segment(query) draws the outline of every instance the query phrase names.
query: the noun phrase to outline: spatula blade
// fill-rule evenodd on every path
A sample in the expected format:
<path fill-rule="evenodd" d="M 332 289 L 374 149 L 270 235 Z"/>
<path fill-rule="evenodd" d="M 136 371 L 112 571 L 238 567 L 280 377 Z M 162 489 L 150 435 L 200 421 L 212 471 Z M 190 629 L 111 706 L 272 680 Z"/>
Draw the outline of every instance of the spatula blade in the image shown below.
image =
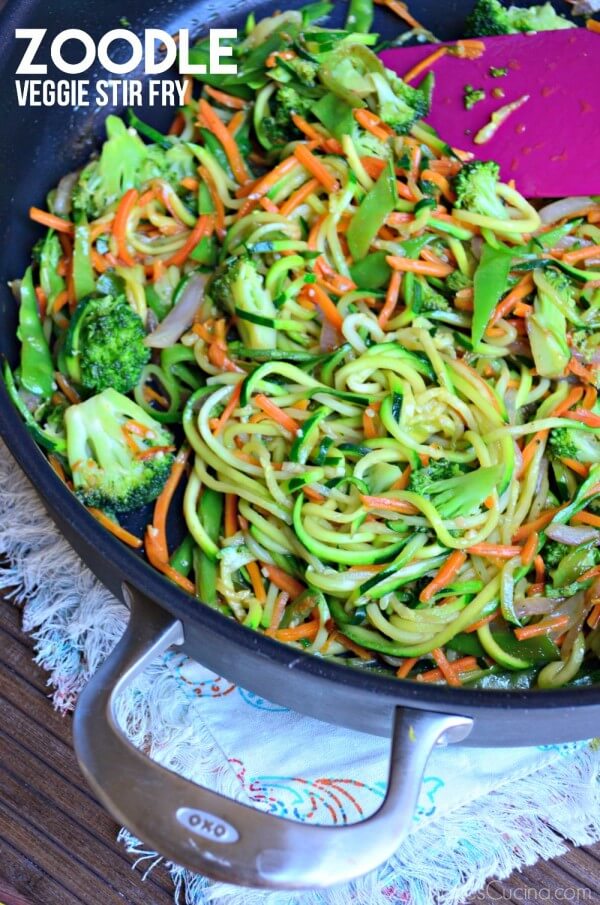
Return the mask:
<path fill-rule="evenodd" d="M 477 159 L 492 159 L 500 163 L 503 181 L 515 179 L 518 189 L 528 197 L 555 197 L 573 195 L 600 194 L 600 36 L 586 28 L 485 38 L 486 52 L 476 61 L 447 55 L 433 65 L 436 78 L 433 106 L 428 121 L 451 146 L 473 153 Z M 382 52 L 381 57 L 385 65 L 401 76 L 436 49 L 431 44 L 405 48 L 392 48 Z M 530 98 L 505 121 L 487 144 L 475 144 L 473 140 L 478 131 L 488 122 L 493 111 L 526 95 Z M 468 111 L 464 105 L 464 89 L 467 84 L 486 90 L 486 98 Z M 508 68 L 506 77 L 495 78 L 490 75 L 491 67 Z M 494 88 L 504 91 L 504 98 L 493 97 Z"/>

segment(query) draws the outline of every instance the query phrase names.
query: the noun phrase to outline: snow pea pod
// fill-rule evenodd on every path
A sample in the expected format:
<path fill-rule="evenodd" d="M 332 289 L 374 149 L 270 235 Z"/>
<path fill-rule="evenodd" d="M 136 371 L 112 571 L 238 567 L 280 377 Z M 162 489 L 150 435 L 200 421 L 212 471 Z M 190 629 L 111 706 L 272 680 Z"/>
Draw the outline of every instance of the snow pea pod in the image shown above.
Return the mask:
<path fill-rule="evenodd" d="M 373 0 L 351 0 L 349 7 L 346 23 L 346 27 L 349 31 L 356 32 L 370 32 L 374 16 Z"/>
<path fill-rule="evenodd" d="M 350 252 L 356 262 L 366 257 L 373 240 L 385 222 L 388 215 L 394 210 L 398 200 L 396 179 L 392 164 L 389 161 L 373 188 L 366 194 L 351 222 L 347 235 Z"/>
<path fill-rule="evenodd" d="M 502 250 L 492 248 L 488 243 L 484 244 L 480 262 L 474 277 L 474 310 L 472 326 L 472 340 L 474 347 L 482 340 L 490 318 L 495 308 L 506 288 L 513 258 Z"/>
<path fill-rule="evenodd" d="M 19 310 L 19 322 L 17 334 L 21 344 L 21 359 L 20 380 L 24 389 L 45 400 L 52 395 L 54 388 L 54 368 L 48 344 L 44 334 L 33 283 L 32 268 L 29 266 L 21 283 L 20 290 L 21 303 Z"/>
<path fill-rule="evenodd" d="M 89 228 L 86 220 L 82 219 L 76 224 L 74 234 L 73 265 L 73 281 L 76 300 L 79 301 L 94 292 L 96 288 L 96 283 L 91 258 L 91 250 Z"/>

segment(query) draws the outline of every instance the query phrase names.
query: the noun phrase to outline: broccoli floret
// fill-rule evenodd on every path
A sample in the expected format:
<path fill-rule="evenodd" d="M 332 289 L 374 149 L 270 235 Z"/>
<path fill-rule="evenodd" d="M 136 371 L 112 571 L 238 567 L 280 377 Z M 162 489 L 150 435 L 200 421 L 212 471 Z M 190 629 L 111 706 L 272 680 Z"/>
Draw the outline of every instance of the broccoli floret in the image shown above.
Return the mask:
<path fill-rule="evenodd" d="M 600 463 L 600 439 L 593 433 L 578 429 L 568 427 L 566 428 L 556 428 L 550 431 L 549 442 L 550 451 L 555 458 L 570 458 L 582 463 L 591 464 Z"/>
<path fill-rule="evenodd" d="M 65 340 L 65 360 L 70 377 L 88 390 L 99 391 L 111 387 L 119 392 L 128 392 L 137 384 L 143 368 L 150 358 L 150 351 L 144 344 L 146 333 L 141 318 L 133 310 L 123 294 L 115 297 L 109 295 L 98 297 L 89 297 L 80 301 L 73 315 Z"/>
<path fill-rule="evenodd" d="M 292 121 L 292 114 L 304 116 L 309 112 L 311 105 L 311 100 L 301 94 L 295 89 L 288 85 L 283 85 L 276 92 L 270 115 L 264 117 L 262 124 L 262 130 L 272 146 L 281 146 L 301 137 L 301 134 Z"/>
<path fill-rule="evenodd" d="M 214 303 L 230 314 L 237 316 L 237 326 L 241 339 L 247 347 L 254 349 L 267 349 L 272 350 L 277 347 L 277 334 L 275 328 L 268 323 L 277 317 L 277 311 L 269 293 L 265 288 L 263 278 L 259 272 L 253 259 L 249 257 L 241 257 L 229 260 L 214 277 L 209 288 L 209 294 Z M 258 323 L 243 318 L 244 311 L 254 318 L 266 319 L 267 323 Z"/>
<path fill-rule="evenodd" d="M 437 460 L 431 460 L 428 466 L 418 469 L 412 470 L 408 486 L 408 490 L 425 497 L 429 497 L 432 487 L 436 482 L 456 477 L 463 474 L 462 470 L 459 464 L 451 462 L 445 459 L 439 459 Z"/>
<path fill-rule="evenodd" d="M 474 161 L 464 165 L 454 179 L 454 186 L 457 197 L 456 207 L 487 216 L 503 220 L 508 218 L 507 210 L 497 193 L 500 171 L 499 165 L 493 161 Z"/>
<path fill-rule="evenodd" d="M 433 288 L 425 278 L 420 278 L 415 283 L 413 298 L 412 309 L 417 313 L 432 312 L 449 310 L 450 306 L 448 301 L 434 288 Z"/>
<path fill-rule="evenodd" d="M 465 274 L 457 269 L 446 278 L 445 284 L 451 291 L 455 293 L 467 288 L 471 288 L 473 284 L 473 280 Z"/>
<path fill-rule="evenodd" d="M 320 64 L 316 62 L 298 56 L 286 61 L 285 65 L 288 70 L 292 70 L 300 82 L 307 87 L 313 87 L 316 83 Z"/>
<path fill-rule="evenodd" d="M 555 11 L 550 3 L 525 9 L 513 6 L 506 8 L 497 0 L 478 0 L 466 23 L 466 37 L 473 37 L 508 34 L 521 32 L 540 31 L 562 29 L 575 27 L 573 23 L 566 19 Z"/>
<path fill-rule="evenodd" d="M 504 466 L 500 465 L 480 468 L 465 474 L 458 464 L 443 461 L 433 462 L 425 468 L 412 472 L 408 489 L 430 500 L 443 518 L 449 519 L 470 514 L 481 506 L 485 500 L 497 488 L 503 476 Z"/>
<path fill-rule="evenodd" d="M 565 544 L 553 541 L 548 541 L 543 549 L 543 557 L 547 568 L 552 569 L 556 568 L 562 560 L 573 548 Z"/>
<path fill-rule="evenodd" d="M 471 84 L 464 86 L 464 103 L 465 109 L 470 110 L 478 103 L 482 101 L 486 98 L 486 93 L 484 89 L 475 89 Z"/>
<path fill-rule="evenodd" d="M 466 21 L 465 30 L 466 37 L 490 36 L 507 34 L 511 31 L 509 18 L 507 9 L 497 0 L 477 0 L 473 9 Z"/>
<path fill-rule="evenodd" d="M 76 494 L 86 505 L 115 512 L 125 512 L 136 509 L 154 500 L 160 493 L 170 472 L 174 459 L 171 433 L 129 398 L 112 389 L 108 389 L 80 404 L 71 406 L 64 412 L 67 438 L 67 454 Z"/>
<path fill-rule="evenodd" d="M 428 114 L 429 110 L 429 103 L 423 92 L 408 85 L 390 71 L 386 69 L 385 74 L 377 72 L 371 73 L 371 79 L 377 91 L 378 113 L 382 120 L 399 134 L 407 134 L 414 123 Z"/>

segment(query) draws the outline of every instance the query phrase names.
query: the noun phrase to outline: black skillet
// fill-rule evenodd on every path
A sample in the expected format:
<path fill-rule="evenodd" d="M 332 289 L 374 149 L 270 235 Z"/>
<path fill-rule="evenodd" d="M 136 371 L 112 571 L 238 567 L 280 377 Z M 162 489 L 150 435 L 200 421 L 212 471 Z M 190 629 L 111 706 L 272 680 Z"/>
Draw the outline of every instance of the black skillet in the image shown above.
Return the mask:
<path fill-rule="evenodd" d="M 594 736 L 600 722 L 600 686 L 552 691 L 483 691 L 419 685 L 343 667 L 298 652 L 254 632 L 193 601 L 103 530 L 60 482 L 34 444 L 0 384 L 0 433 L 59 527 L 88 566 L 109 588 L 131 603 L 131 617 L 125 637 L 82 694 L 75 716 L 75 746 L 88 782 L 111 813 L 141 839 L 175 862 L 219 880 L 268 888 L 315 888 L 339 883 L 367 872 L 393 853 L 410 826 L 422 772 L 432 747 L 440 741 L 492 747 L 557 743 Z M 321 828 L 294 823 L 256 811 L 194 785 L 156 765 L 127 742 L 115 722 L 113 701 L 132 676 L 173 643 L 215 672 L 278 703 L 329 722 L 391 738 L 390 779 L 386 801 L 375 816 L 353 827 Z M 156 6 L 137 0 L 74 4 L 69 0 L 7 2 L 0 7 L 0 284 L 0 352 L 14 364 L 19 353 L 15 336 L 16 308 L 5 282 L 24 273 L 31 246 L 40 233 L 26 218 L 29 204 L 43 205 L 45 194 L 65 173 L 83 164 L 102 136 L 102 123 L 109 109 L 18 108 L 13 80 L 21 49 L 13 39 L 16 27 L 47 27 L 49 37 L 66 28 L 80 27 L 97 38 L 126 18 L 136 33 L 154 25 L 174 33 L 180 28 L 240 25 L 251 10 L 259 17 L 275 10 L 276 3 L 234 1 L 225 6 L 210 0 L 165 2 Z M 415 0 L 411 10 L 431 29 L 446 40 L 459 36 L 472 0 Z M 384 36 L 397 33 L 398 21 L 379 7 L 375 26 Z M 146 118 L 163 127 L 172 112 L 145 111 Z M 347 3 L 336 3 L 335 25 L 342 23 Z M 142 516 L 128 526 L 140 530 Z"/>

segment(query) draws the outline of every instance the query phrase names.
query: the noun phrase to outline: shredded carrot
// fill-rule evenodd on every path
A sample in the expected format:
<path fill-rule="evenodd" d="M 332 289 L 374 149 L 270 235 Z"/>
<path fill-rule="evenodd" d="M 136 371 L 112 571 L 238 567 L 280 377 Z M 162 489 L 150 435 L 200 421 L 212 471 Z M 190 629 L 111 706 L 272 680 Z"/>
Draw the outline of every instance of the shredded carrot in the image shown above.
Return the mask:
<path fill-rule="evenodd" d="M 537 546 L 539 541 L 539 536 L 537 532 L 533 532 L 527 539 L 524 544 L 521 551 L 521 560 L 524 566 L 530 566 L 533 562 L 535 558 L 537 550 Z"/>
<path fill-rule="evenodd" d="M 485 543 L 481 543 L 469 547 L 467 551 L 470 554 L 488 558 L 491 557 L 499 559 L 509 559 L 522 554 L 522 547 L 516 546 Z"/>
<path fill-rule="evenodd" d="M 564 417 L 569 419 L 586 425 L 593 428 L 600 428 L 600 415 L 596 414 L 585 409 L 576 409 L 578 410 L 565 412 Z"/>
<path fill-rule="evenodd" d="M 586 367 L 574 357 L 572 357 L 567 367 L 569 372 L 574 374 L 587 383 L 593 384 L 597 375 L 597 370 L 595 369 Z"/>
<path fill-rule="evenodd" d="M 412 504 L 407 501 L 384 497 L 365 495 L 361 495 L 360 498 L 363 505 L 368 509 L 373 509 L 387 511 L 398 512 L 404 514 L 415 514 L 418 510 Z"/>
<path fill-rule="evenodd" d="M 29 210 L 29 217 L 36 222 L 60 233 L 72 234 L 74 229 L 74 224 L 60 217 L 33 206 Z"/>
<path fill-rule="evenodd" d="M 306 298 L 314 304 L 319 307 L 326 319 L 334 327 L 341 332 L 343 321 L 342 315 L 324 290 L 317 284 L 309 284 L 304 286 L 301 293 L 302 297 Z"/>
<path fill-rule="evenodd" d="M 493 621 L 498 613 L 494 612 L 479 620 L 464 630 L 466 634 L 474 633 L 479 629 L 483 627 Z"/>
<path fill-rule="evenodd" d="M 399 678 L 406 678 L 414 666 L 418 661 L 418 657 L 411 658 L 405 659 L 401 666 L 397 669 L 396 676 Z"/>
<path fill-rule="evenodd" d="M 582 401 L 582 406 L 586 409 L 592 409 L 597 401 L 598 395 L 596 388 L 592 386 L 588 386 L 585 392 L 584 397 Z"/>
<path fill-rule="evenodd" d="M 121 199 L 114 219 L 112 223 L 112 230 L 117 246 L 118 255 L 122 262 L 128 266 L 135 266 L 136 262 L 134 258 L 130 253 L 127 247 L 127 227 L 130 216 L 139 199 L 139 194 L 137 190 L 133 188 L 127 191 Z"/>
<path fill-rule="evenodd" d="M 375 0 L 375 3 L 386 7 L 413 28 L 420 29 L 422 28 L 421 24 L 414 18 L 408 9 L 407 4 L 398 0 Z"/>
<path fill-rule="evenodd" d="M 238 146 L 222 120 L 206 100 L 200 99 L 198 108 L 200 116 L 210 130 L 220 141 L 230 164 L 234 177 L 241 186 L 252 178 L 248 171 Z"/>
<path fill-rule="evenodd" d="M 445 277 L 452 273 L 454 269 L 451 265 L 443 263 L 436 264 L 425 261 L 390 255 L 386 257 L 386 261 L 394 270 L 402 272 L 410 272 L 433 277 Z"/>
<path fill-rule="evenodd" d="M 198 171 L 207 188 L 214 208 L 215 228 L 217 234 L 222 240 L 226 235 L 225 221 L 225 209 L 223 201 L 219 193 L 211 173 L 206 167 L 200 166 Z"/>
<path fill-rule="evenodd" d="M 63 467 L 59 459 L 53 454 L 48 454 L 48 460 L 52 468 L 62 482 L 66 484 L 67 480 L 65 472 Z"/>
<path fill-rule="evenodd" d="M 257 562 L 254 561 L 246 564 L 246 568 L 251 581 L 255 597 L 261 604 L 265 603 L 267 597 L 262 576 L 261 571 Z"/>
<path fill-rule="evenodd" d="M 512 311 L 516 304 L 528 296 L 533 290 L 535 286 L 532 274 L 528 272 L 498 304 L 491 319 L 492 324 L 503 318 Z"/>
<path fill-rule="evenodd" d="M 156 530 L 153 534 L 153 546 L 156 553 L 165 563 L 169 559 L 166 532 L 167 516 L 175 492 L 183 476 L 190 453 L 190 447 L 183 445 L 177 454 L 169 476 L 162 490 L 155 503 L 152 526 Z"/>
<path fill-rule="evenodd" d="M 231 109 L 242 111 L 247 108 L 247 102 L 240 98 L 234 96 L 205 84 L 204 86 L 204 90 L 207 95 L 222 105 Z"/>
<path fill-rule="evenodd" d="M 594 630 L 600 626 L 600 603 L 597 603 L 591 611 L 588 617 L 587 622 L 588 626 L 593 630 Z"/>
<path fill-rule="evenodd" d="M 359 658 L 365 661 L 370 661 L 374 659 L 374 654 L 363 647 L 357 644 L 338 631 L 334 631 L 330 640 L 335 640 L 343 646 L 354 653 L 359 656 Z"/>
<path fill-rule="evenodd" d="M 183 131 L 185 127 L 185 118 L 184 113 L 178 112 L 172 122 L 170 126 L 167 135 L 180 135 Z"/>
<path fill-rule="evenodd" d="M 458 573 L 466 561 L 467 557 L 463 551 L 459 550 L 454 550 L 439 570 L 436 575 L 422 591 L 419 596 L 419 600 L 423 603 L 427 602 L 437 593 L 449 584 Z"/>
<path fill-rule="evenodd" d="M 318 190 L 321 184 L 317 179 L 313 178 L 308 181 L 293 193 L 280 207 L 280 214 L 285 217 L 289 216 L 295 209 L 305 202 L 308 197 Z"/>
<path fill-rule="evenodd" d="M 596 566 L 584 573 L 579 577 L 578 581 L 587 581 L 597 577 L 600 573 L 600 566 Z"/>
<path fill-rule="evenodd" d="M 574 250 L 564 254 L 562 258 L 563 263 L 566 263 L 572 265 L 585 260 L 589 258 L 598 257 L 600 256 L 600 244 Z"/>
<path fill-rule="evenodd" d="M 437 61 L 448 53 L 448 48 L 444 46 L 434 51 L 409 70 L 403 77 L 404 83 L 409 83 L 419 76 L 422 72 L 431 67 Z"/>
<path fill-rule="evenodd" d="M 574 405 L 581 400 L 584 393 L 583 387 L 574 387 L 568 394 L 566 398 L 553 409 L 550 414 L 550 417 L 561 417 Z"/>
<path fill-rule="evenodd" d="M 441 648 L 434 648 L 431 653 L 438 667 L 448 684 L 454 686 L 458 686 L 461 684 L 453 665 L 450 664 Z"/>
<path fill-rule="evenodd" d="M 292 434 L 296 434 L 300 427 L 298 423 L 274 403 L 270 398 L 263 394 L 255 394 L 254 400 L 264 413 L 279 424 L 286 430 Z"/>
<path fill-rule="evenodd" d="M 563 464 L 576 473 L 585 478 L 588 476 L 590 470 L 590 466 L 568 457 L 561 457 L 560 460 Z"/>
<path fill-rule="evenodd" d="M 132 548 L 139 549 L 142 547 L 142 540 L 132 534 L 108 517 L 105 513 L 98 509 L 93 507 L 88 507 L 88 512 L 104 527 L 120 540 Z"/>
<path fill-rule="evenodd" d="M 237 111 L 232 117 L 227 125 L 227 130 L 234 138 L 237 133 L 242 127 L 244 123 L 246 118 L 246 114 L 242 111 Z"/>
<path fill-rule="evenodd" d="M 300 131 L 308 138 L 312 141 L 316 141 L 320 143 L 324 140 L 324 136 L 320 133 L 302 117 L 296 113 L 292 113 L 292 120 L 298 129 Z"/>
<path fill-rule="evenodd" d="M 252 211 L 257 205 L 261 198 L 266 194 L 285 176 L 292 172 L 298 165 L 298 159 L 294 156 L 290 156 L 277 165 L 276 167 L 252 185 L 251 189 L 248 193 L 246 200 L 238 212 L 237 219 L 241 219 Z"/>
<path fill-rule="evenodd" d="M 173 452 L 176 448 L 173 446 L 154 446 L 144 450 L 138 450 L 134 456 L 141 461 L 146 461 L 158 455 Z"/>
<path fill-rule="evenodd" d="M 535 624 L 515 629 L 514 634 L 517 640 L 521 641 L 559 631 L 567 627 L 569 620 L 569 616 L 565 615 L 561 615 L 543 620 Z"/>
<path fill-rule="evenodd" d="M 589 525 L 595 527 L 600 528 L 600 516 L 586 511 L 581 511 L 573 516 L 569 522 L 573 525 Z"/>
<path fill-rule="evenodd" d="M 289 594 L 282 591 L 278 596 L 272 611 L 270 623 L 268 628 L 265 633 L 271 637 L 275 637 L 275 634 L 283 618 L 287 604 L 289 600 Z"/>
<path fill-rule="evenodd" d="M 543 584 L 545 577 L 545 564 L 542 557 L 539 553 L 538 555 L 536 555 L 534 560 L 535 570 L 535 584 Z"/>
<path fill-rule="evenodd" d="M 238 527 L 238 497 L 234 494 L 229 493 L 225 495 L 224 514 L 224 535 L 227 539 L 233 536 L 237 533 Z"/>
<path fill-rule="evenodd" d="M 395 133 L 375 114 L 365 108 L 356 108 L 353 112 L 354 117 L 360 126 L 373 135 L 380 141 L 385 142 Z"/>
<path fill-rule="evenodd" d="M 385 329 L 398 304 L 400 290 L 402 285 L 403 276 L 401 271 L 396 270 L 392 274 L 386 295 L 385 302 L 378 317 L 378 321 L 381 328 Z"/>
<path fill-rule="evenodd" d="M 290 597 L 293 600 L 302 594 L 305 589 L 304 585 L 282 569 L 276 566 L 264 563 L 261 568 L 269 580 L 281 590 L 285 591 Z"/>
<path fill-rule="evenodd" d="M 416 680 L 422 682 L 432 682 L 446 680 L 448 684 L 459 685 L 461 684 L 457 676 L 477 670 L 479 668 L 476 657 L 469 656 L 458 659 L 448 664 L 456 681 L 451 683 L 446 677 L 443 670 L 439 667 L 417 675 Z"/>
<path fill-rule="evenodd" d="M 284 629 L 280 629 L 275 632 L 275 636 L 279 641 L 290 642 L 306 639 L 313 640 L 316 636 L 320 628 L 320 624 L 318 620 L 313 620 L 294 627 Z"/>
<path fill-rule="evenodd" d="M 421 178 L 424 181 L 430 182 L 436 185 L 440 190 L 442 194 L 450 203 L 454 203 L 456 200 L 456 195 L 447 178 L 435 170 L 429 168 L 422 171 Z"/>
<path fill-rule="evenodd" d="M 184 188 L 191 192 L 197 191 L 199 185 L 198 181 L 192 177 L 186 177 L 180 180 L 180 185 Z M 140 204 L 141 204 L 145 196 L 140 197 Z"/>
<path fill-rule="evenodd" d="M 412 468 L 409 464 L 404 470 L 399 478 L 392 485 L 390 489 L 393 490 L 404 490 L 408 485 L 412 471 Z"/>
<path fill-rule="evenodd" d="M 525 474 L 531 463 L 541 443 L 547 439 L 548 435 L 547 429 L 536 433 L 532 439 L 527 443 L 522 452 L 522 458 L 521 467 L 517 476 L 519 479 Z"/>
<path fill-rule="evenodd" d="M 193 81 L 192 77 L 188 75 L 183 75 L 183 83 L 184 91 L 183 96 L 184 106 L 190 104 L 193 99 Z"/>
<path fill-rule="evenodd" d="M 168 266 L 174 265 L 179 266 L 185 263 L 189 255 L 194 249 L 198 243 L 205 235 L 209 235 L 212 229 L 212 217 L 208 215 L 201 215 L 190 232 L 183 246 L 170 257 L 165 263 Z"/>
<path fill-rule="evenodd" d="M 297 55 L 295 51 L 289 49 L 287 50 L 277 51 L 273 53 L 267 58 L 266 63 L 267 68 L 273 68 L 278 65 L 278 60 L 289 60 L 294 59 Z"/>
<path fill-rule="evenodd" d="M 217 421 L 213 432 L 214 436 L 218 436 L 233 413 L 237 407 L 240 397 L 242 385 L 240 381 L 234 388 L 231 396 L 224 410 Z"/>
<path fill-rule="evenodd" d="M 298 144 L 294 150 L 294 155 L 300 164 L 313 176 L 320 182 L 329 193 L 335 193 L 339 188 L 339 184 L 336 178 L 312 152 L 306 144 Z"/>
<path fill-rule="evenodd" d="M 325 499 L 325 497 L 312 487 L 308 486 L 304 486 L 302 489 L 304 493 L 308 499 L 314 502 L 323 502 Z"/>
<path fill-rule="evenodd" d="M 169 564 L 168 560 L 163 560 L 162 555 L 163 551 L 161 542 L 158 537 L 158 533 L 152 525 L 148 525 L 146 530 L 145 539 L 145 548 L 146 554 L 151 565 L 191 595 L 195 592 L 195 587 L 193 583 L 186 578 Z"/>

